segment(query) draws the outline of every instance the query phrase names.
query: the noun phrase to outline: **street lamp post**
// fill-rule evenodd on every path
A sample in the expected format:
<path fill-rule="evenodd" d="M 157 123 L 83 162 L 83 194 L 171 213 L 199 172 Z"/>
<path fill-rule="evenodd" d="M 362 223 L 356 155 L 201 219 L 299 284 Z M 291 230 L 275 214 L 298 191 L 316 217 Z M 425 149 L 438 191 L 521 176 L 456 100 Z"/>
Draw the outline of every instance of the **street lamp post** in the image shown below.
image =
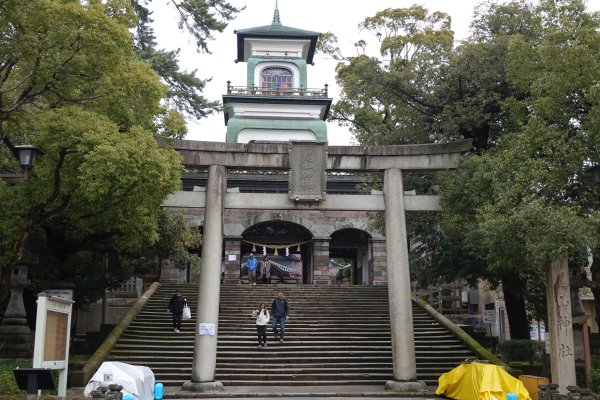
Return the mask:
<path fill-rule="evenodd" d="M 0 178 L 21 178 L 27 180 L 29 172 L 35 163 L 37 154 L 40 153 L 39 149 L 30 145 L 14 145 L 6 134 L 4 134 L 0 140 L 0 145 L 4 144 L 10 150 L 14 157 L 18 160 L 23 172 L 21 173 L 0 173 Z"/>

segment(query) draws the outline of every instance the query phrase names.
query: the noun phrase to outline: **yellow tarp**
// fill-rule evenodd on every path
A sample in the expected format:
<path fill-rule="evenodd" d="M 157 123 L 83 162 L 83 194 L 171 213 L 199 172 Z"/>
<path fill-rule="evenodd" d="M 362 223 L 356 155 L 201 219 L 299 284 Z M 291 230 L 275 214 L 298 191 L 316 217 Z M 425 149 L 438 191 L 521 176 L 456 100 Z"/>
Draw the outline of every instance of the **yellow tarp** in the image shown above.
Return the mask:
<path fill-rule="evenodd" d="M 435 394 L 442 395 L 457 400 L 505 400 L 507 392 L 517 394 L 519 400 L 531 400 L 531 397 L 521 381 L 513 377 L 503 369 L 498 366 L 492 364 L 476 363 L 462 364 L 450 371 L 441 375 L 438 381 L 438 388 Z"/>

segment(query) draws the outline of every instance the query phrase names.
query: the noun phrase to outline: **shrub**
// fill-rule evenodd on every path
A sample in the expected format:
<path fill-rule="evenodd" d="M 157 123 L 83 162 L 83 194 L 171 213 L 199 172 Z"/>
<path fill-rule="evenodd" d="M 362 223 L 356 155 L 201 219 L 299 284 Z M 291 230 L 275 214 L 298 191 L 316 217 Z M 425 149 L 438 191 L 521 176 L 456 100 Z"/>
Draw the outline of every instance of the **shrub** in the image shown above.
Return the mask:
<path fill-rule="evenodd" d="M 9 360 L 0 360 L 0 396 L 9 395 L 14 395 L 18 394 L 23 393 L 17 386 L 13 373 L 13 369 L 19 367 L 31 367 L 30 363 L 25 361 L 21 362 L 17 362 Z"/>
<path fill-rule="evenodd" d="M 519 340 L 508 340 L 501 342 L 499 346 L 504 358 L 507 362 L 514 361 L 540 361 L 544 348 L 544 342 L 534 341 L 536 340 L 517 339 Z"/>

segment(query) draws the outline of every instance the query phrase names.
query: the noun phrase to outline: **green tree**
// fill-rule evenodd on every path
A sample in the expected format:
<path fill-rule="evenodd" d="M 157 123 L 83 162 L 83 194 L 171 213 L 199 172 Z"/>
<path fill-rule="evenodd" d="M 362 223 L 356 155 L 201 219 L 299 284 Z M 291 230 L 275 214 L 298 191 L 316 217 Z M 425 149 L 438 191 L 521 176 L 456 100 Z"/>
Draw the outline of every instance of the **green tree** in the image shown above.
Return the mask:
<path fill-rule="evenodd" d="M 153 21 L 148 6 L 152 0 L 131 0 L 133 6 L 138 18 L 135 39 L 136 46 L 139 56 L 144 60 L 150 63 L 168 89 L 167 96 L 167 103 L 183 114 L 199 119 L 219 110 L 220 106 L 218 101 L 209 101 L 202 94 L 208 80 L 196 77 L 198 70 L 188 71 L 182 71 L 179 65 L 179 49 L 173 50 L 157 49 L 156 37 L 151 26 Z M 179 16 L 178 27 L 192 36 L 196 42 L 197 50 L 201 52 L 209 52 L 208 43 L 214 31 L 222 32 L 233 17 L 244 8 L 236 8 L 224 0 L 199 1 L 195 0 L 172 0 L 167 2 L 177 10 Z M 181 139 L 184 135 L 185 131 L 181 131 L 174 136 Z"/>
<path fill-rule="evenodd" d="M 339 59 L 338 80 L 343 89 L 342 100 L 333 107 L 332 119 L 349 126 L 361 144 L 401 144 L 473 138 L 473 153 L 454 174 L 447 174 L 442 181 L 445 208 L 442 231 L 435 216 L 415 215 L 408 219 L 411 242 L 420 244 L 411 251 L 412 277 L 431 283 L 442 277 L 450 281 L 461 277 L 474 284 L 480 279 L 487 279 L 494 288 L 502 283 L 509 310 L 512 337 L 528 337 L 525 298 L 543 293 L 541 258 L 550 259 L 558 249 L 574 256 L 580 253 L 578 246 L 595 244 L 589 238 L 598 204 L 596 189 L 589 187 L 590 179 L 582 171 L 597 159 L 597 56 L 597 16 L 586 12 L 582 1 L 544 1 L 537 5 L 521 0 L 504 4 L 486 1 L 477 8 L 468 39 L 452 49 L 450 25 L 432 13 L 417 13 L 418 8 L 385 11 L 365 20 L 363 26 L 381 38 L 381 57 L 344 57 L 339 51 L 335 37 L 328 33 L 320 44 L 320 49 Z M 425 187 L 425 193 L 436 186 L 434 178 L 425 178 L 426 184 L 408 177 L 406 189 Z M 534 225 L 542 217 L 549 225 L 532 228 L 531 240 L 513 233 Z M 401 34 L 387 30 L 388 19 L 400 22 Z M 366 41 L 356 43 L 359 50 L 369 49 Z M 535 309 L 541 302 L 533 300 L 527 305 Z M 534 192 L 537 197 L 526 196 L 522 191 Z M 569 232 L 551 230 L 569 226 Z M 420 73 L 427 77 L 425 84 L 419 80 Z M 562 238 L 567 248 L 555 244 Z M 540 315 L 544 307 L 532 311 Z M 544 230 L 551 232 L 542 240 Z M 529 207 L 517 209 L 523 203 Z"/>
<path fill-rule="evenodd" d="M 525 40 L 532 40 L 540 35 L 536 27 L 537 16 L 534 12 L 532 5 L 525 1 L 520 0 L 504 4 L 497 4 L 493 2 L 482 3 L 476 8 L 471 27 L 470 37 L 454 49 L 442 83 L 436 90 L 442 105 L 436 128 L 446 140 L 470 137 L 473 141 L 473 150 L 479 152 L 492 148 L 503 134 L 516 131 L 518 127 L 501 104 L 508 98 L 522 99 L 527 94 L 509 84 L 507 73 L 508 53 L 510 40 L 517 34 Z"/>
<path fill-rule="evenodd" d="M 588 13 L 582 1 L 543 1 L 534 9 L 537 35 L 514 34 L 508 43 L 507 78 L 512 88 L 525 96 L 506 98 L 501 105 L 517 127 L 514 132 L 501 137 L 497 147 L 485 155 L 470 157 L 462 161 L 456 173 L 446 173 L 442 181 L 444 204 L 444 232 L 470 247 L 464 249 L 477 259 L 484 260 L 485 273 L 496 274 L 496 281 L 507 287 L 516 279 L 521 282 L 522 295 L 540 290 L 533 287 L 542 283 L 548 264 L 561 255 L 576 259 L 584 248 L 598 249 L 598 200 L 600 191 L 585 171 L 590 162 L 598 159 L 599 139 L 597 84 L 600 80 L 600 61 L 597 57 L 600 21 L 597 14 Z"/>
<path fill-rule="evenodd" d="M 29 180 L 0 180 L 0 225 L 3 233 L 0 237 L 1 293 L 6 297 L 10 274 L 15 263 L 50 255 L 47 264 L 67 266 L 86 259 L 85 254 L 112 254 L 113 259 L 123 259 L 157 242 L 157 215 L 160 205 L 168 194 L 178 189 L 181 170 L 179 155 L 171 149 L 159 146 L 155 138 L 168 124 L 155 122 L 167 114 L 160 102 L 167 92 L 153 70 L 137 56 L 129 29 L 134 28 L 136 18 L 128 1 L 120 0 L 80 2 L 76 0 L 18 0 L 0 3 L 0 131 L 9 133 L 14 142 L 29 142 L 45 152 L 39 159 Z M 4 148 L 0 162 L 3 169 L 14 168 L 14 162 Z M 45 265 L 45 258 L 39 258 L 39 269 Z M 78 244 L 72 248 L 65 245 Z"/>
<path fill-rule="evenodd" d="M 379 40 L 379 56 L 367 56 L 370 46 L 365 39 L 355 44 L 359 52 L 359 56 L 349 57 L 340 54 L 336 46 L 337 38 L 331 34 L 325 34 L 319 45 L 320 50 L 342 60 L 337 67 L 337 81 L 342 91 L 340 100 L 332 108 L 330 119 L 348 127 L 361 144 L 396 144 L 434 141 L 436 134 L 432 129 L 440 104 L 434 92 L 447 65 L 453 42 L 449 15 L 439 12 L 431 13 L 421 6 L 416 5 L 409 8 L 387 9 L 363 21 L 359 26 Z"/>

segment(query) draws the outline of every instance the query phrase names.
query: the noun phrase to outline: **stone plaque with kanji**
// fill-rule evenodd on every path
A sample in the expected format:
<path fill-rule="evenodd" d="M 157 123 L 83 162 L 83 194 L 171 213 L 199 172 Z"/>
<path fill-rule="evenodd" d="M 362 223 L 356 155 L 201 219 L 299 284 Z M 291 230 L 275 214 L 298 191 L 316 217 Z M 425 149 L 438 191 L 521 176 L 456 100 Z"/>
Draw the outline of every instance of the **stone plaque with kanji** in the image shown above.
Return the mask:
<path fill-rule="evenodd" d="M 326 175 L 327 143 L 307 141 L 290 141 L 289 148 L 289 163 L 290 167 L 289 184 L 289 198 L 295 201 L 312 202 L 325 200 L 326 194 Z"/>

